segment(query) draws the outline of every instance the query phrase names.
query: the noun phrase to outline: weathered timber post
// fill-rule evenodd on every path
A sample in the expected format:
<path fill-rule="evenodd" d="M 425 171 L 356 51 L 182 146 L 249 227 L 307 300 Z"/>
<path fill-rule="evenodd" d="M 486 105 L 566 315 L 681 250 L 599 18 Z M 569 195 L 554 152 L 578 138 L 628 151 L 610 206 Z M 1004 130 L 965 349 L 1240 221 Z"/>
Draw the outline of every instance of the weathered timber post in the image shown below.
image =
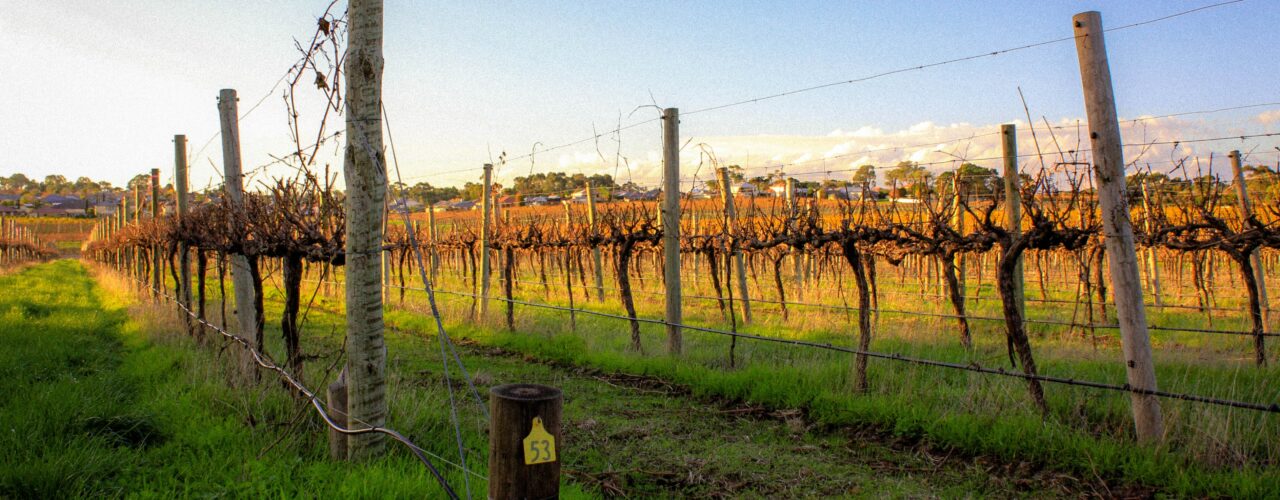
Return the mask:
<path fill-rule="evenodd" d="M 156 244 L 151 250 L 152 254 L 151 278 L 152 294 L 153 299 L 158 300 L 162 295 L 163 289 L 162 256 L 163 248 Z M 160 194 L 159 179 L 159 168 L 153 168 L 150 172 L 150 186 L 151 192 L 150 207 L 152 223 L 159 222 L 160 210 L 160 205 L 159 198 Z"/>
<path fill-rule="evenodd" d="M 1228 154 L 1234 178 L 1242 222 L 1253 216 L 1252 208 L 1243 174 L 1239 150 L 1233 150 Z M 1269 300 L 1267 294 L 1265 280 L 1265 273 L 1260 258 L 1260 250 L 1254 250 L 1250 256 L 1256 283 L 1263 321 L 1263 325 L 1267 325 L 1269 321 Z"/>
<path fill-rule="evenodd" d="M 732 250 L 732 257 L 734 261 L 737 281 L 743 314 L 743 323 L 748 325 L 751 321 L 750 306 L 747 284 L 745 261 L 741 251 L 734 244 Z M 737 220 L 737 216 L 734 197 L 728 190 L 730 185 L 729 180 L 728 169 L 722 167 L 719 171 L 721 194 L 724 207 L 724 216 L 727 227 L 732 228 L 733 223 Z M 726 284 L 727 287 L 733 284 Z"/>
<path fill-rule="evenodd" d="M 188 168 L 186 155 L 187 151 L 186 135 L 174 135 L 175 157 L 175 188 L 177 208 L 177 215 L 180 222 L 186 218 L 189 208 L 188 192 L 189 188 Z M 179 281 L 180 295 L 179 300 L 184 308 L 191 310 L 192 303 L 190 262 L 189 249 L 186 243 L 179 243 Z M 193 328 L 190 315 L 183 311 L 180 315 L 188 329 L 189 335 L 197 333 Z"/>
<path fill-rule="evenodd" d="M 679 355 L 682 349 L 682 332 L 679 326 L 682 322 L 682 301 L 680 249 L 680 193 L 679 189 L 680 173 L 679 114 L 677 108 L 666 108 L 663 112 L 663 193 L 661 214 L 662 218 L 665 284 L 665 316 L 668 345 L 668 354 Z"/>
<path fill-rule="evenodd" d="M 432 282 L 435 283 L 437 279 L 437 273 L 440 266 L 440 260 L 437 245 L 438 239 L 438 235 L 433 206 L 428 205 L 427 208 L 429 228 L 430 246 L 430 252 L 431 256 L 430 265 L 430 277 Z"/>
<path fill-rule="evenodd" d="M 117 230 L 121 230 L 128 224 L 127 213 L 127 202 L 128 198 L 127 193 L 121 196 L 119 212 L 117 215 Z M 125 249 L 116 250 L 115 258 L 117 270 L 122 273 L 126 272 L 126 267 Z"/>
<path fill-rule="evenodd" d="M 349 430 L 351 426 L 347 413 L 348 408 L 347 401 L 347 392 L 346 375 L 345 370 L 339 374 L 338 379 L 327 387 L 327 412 L 332 420 L 338 425 Z M 334 461 L 345 461 L 348 456 L 348 439 L 347 435 L 334 429 L 330 428 L 328 434 L 330 457 Z"/>
<path fill-rule="evenodd" d="M 1157 386 L 1151 352 L 1125 183 L 1123 153 L 1100 12 L 1090 11 L 1073 16 L 1074 30 L 1094 161 L 1095 177 L 1098 181 L 1098 193 L 1117 316 L 1119 321 L 1128 384 L 1135 389 L 1157 390 Z M 1131 402 L 1138 439 L 1144 441 L 1159 441 L 1163 435 L 1163 424 L 1159 401 L 1153 396 L 1131 392 Z"/>
<path fill-rule="evenodd" d="M 481 299 L 480 312 L 482 318 L 487 315 L 490 288 L 491 270 L 490 253 L 489 249 L 492 211 L 492 164 L 485 164 L 483 178 L 482 205 L 480 244 L 479 252 L 481 260 L 481 286 L 480 295 Z"/>
<path fill-rule="evenodd" d="M 559 492 L 562 447 L 561 423 L 563 396 L 560 389 L 536 384 L 509 384 L 490 388 L 489 498 L 496 500 L 519 499 L 543 499 L 558 498 Z"/>
<path fill-rule="evenodd" d="M 144 274 L 144 255 L 139 248 L 135 247 L 131 251 L 133 254 L 132 259 L 134 266 L 133 272 L 135 280 L 137 280 L 140 292 L 145 285 L 146 277 Z M 143 211 L 142 208 L 142 186 L 135 184 L 134 191 L 134 196 L 133 223 L 136 225 L 140 224 Z"/>
<path fill-rule="evenodd" d="M 221 89 L 218 102 L 223 150 L 224 178 L 223 189 L 232 206 L 239 208 L 243 201 L 244 196 L 238 122 L 238 99 L 235 89 Z M 231 254 L 230 258 L 235 304 L 234 311 L 240 334 L 251 342 L 262 337 L 262 325 L 257 319 L 259 315 L 256 310 L 253 278 L 248 257 L 240 254 Z M 257 377 L 255 362 L 249 353 L 239 348 L 235 349 L 240 363 L 240 374 L 242 383 L 256 381 Z"/>
<path fill-rule="evenodd" d="M 602 257 L 600 248 L 596 246 L 592 246 L 592 256 L 596 291 L 598 302 L 604 302 L 604 296 Z M 590 232 L 594 236 L 598 230 L 596 210 L 592 186 L 588 180 L 585 185 L 589 228 Z"/>
<path fill-rule="evenodd" d="M 965 235 L 966 230 L 963 197 L 961 190 L 963 185 L 960 179 L 960 169 L 957 169 L 955 174 L 952 179 L 953 199 L 952 225 L 955 231 L 961 236 Z M 962 301 L 965 300 L 966 286 L 966 269 L 963 254 L 958 253 L 953 256 L 952 265 L 956 268 L 957 282 L 957 291 Z"/>
<path fill-rule="evenodd" d="M 1154 303 L 1156 307 L 1162 306 L 1162 296 L 1156 247 L 1154 245 L 1147 248 L 1145 253 L 1147 258 L 1148 282 L 1151 286 Z M 1145 229 L 1149 234 L 1153 229 L 1151 220 L 1153 212 L 1153 207 L 1150 194 L 1149 183 L 1147 179 L 1143 179 L 1141 183 L 1142 200 L 1144 213 L 1144 223 Z"/>
<path fill-rule="evenodd" d="M 799 302 L 803 301 L 804 279 L 804 254 L 792 248 L 792 258 L 794 266 L 795 296 L 795 301 Z M 785 182 L 785 202 L 787 213 L 789 218 L 793 218 L 798 216 L 798 208 L 796 198 L 796 180 L 793 178 L 787 178 Z M 783 300 L 780 296 L 779 300 Z"/>
<path fill-rule="evenodd" d="M 346 205 L 346 274 L 348 411 L 349 419 L 360 427 L 383 427 L 387 414 L 385 373 L 386 359 L 380 259 L 384 236 L 382 228 L 387 185 L 387 176 L 382 133 L 383 7 L 383 0 L 350 0 L 349 5 L 349 40 L 345 62 L 347 90 L 346 137 L 343 172 L 347 188 Z M 355 460 L 380 455 L 386 442 L 381 433 L 348 435 L 348 458 Z"/>
<path fill-rule="evenodd" d="M 1006 225 L 1013 238 L 1017 239 L 1021 234 L 1021 196 L 1020 191 L 1021 181 L 1018 170 L 1017 157 L 1016 128 L 1014 124 L 1002 124 L 1001 129 L 1003 157 L 1003 176 L 1005 192 L 1005 207 Z M 1025 307 L 1024 282 L 1024 257 L 1020 254 L 1015 265 L 1014 274 L 1013 290 L 1020 314 L 1025 321 L 1026 316 Z"/>
<path fill-rule="evenodd" d="M 392 272 L 391 251 L 386 249 L 382 249 L 379 254 L 379 263 L 381 271 L 381 288 L 382 300 L 384 304 L 389 302 L 390 285 L 392 285 L 391 276 Z M 390 211 L 390 199 L 384 197 L 381 227 L 384 238 L 387 233 Z"/>

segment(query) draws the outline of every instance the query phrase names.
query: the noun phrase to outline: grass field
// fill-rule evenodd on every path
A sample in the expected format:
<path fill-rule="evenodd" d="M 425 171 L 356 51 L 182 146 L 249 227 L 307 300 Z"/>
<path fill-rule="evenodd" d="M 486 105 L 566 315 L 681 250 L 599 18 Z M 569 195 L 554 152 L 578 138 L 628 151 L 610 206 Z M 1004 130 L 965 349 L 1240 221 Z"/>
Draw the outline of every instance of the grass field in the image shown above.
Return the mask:
<path fill-rule="evenodd" d="M 850 380 L 851 355 L 738 340 L 734 368 L 729 365 L 730 339 L 718 335 L 685 331 L 685 354 L 678 360 L 662 354 L 663 326 L 644 323 L 641 328 L 648 354 L 630 350 L 626 321 L 578 314 L 576 329 L 570 328 L 567 313 L 516 305 L 516 331 L 506 333 L 502 315 L 506 304 L 495 300 L 490 304 L 490 317 L 478 323 L 471 321 L 472 298 L 440 293 L 444 316 L 451 331 L 494 345 L 569 364 L 657 377 L 689 385 L 695 393 L 762 404 L 774 409 L 803 408 L 807 417 L 824 425 L 877 429 L 889 435 L 971 455 L 995 457 L 1006 463 L 1026 462 L 1081 477 L 1101 477 L 1112 483 L 1149 486 L 1178 495 L 1259 496 L 1280 489 L 1280 475 L 1275 467 L 1280 448 L 1273 438 L 1280 429 L 1275 415 L 1162 399 L 1168 428 L 1166 443 L 1158 448 L 1134 444 L 1126 394 L 1055 385 L 1046 386 L 1052 413 L 1044 419 L 1030 406 L 1023 381 L 875 360 L 871 363 L 872 392 L 863 396 L 853 393 Z M 1257 368 L 1250 363 L 1248 338 L 1155 331 L 1157 367 L 1162 389 L 1260 402 L 1280 400 L 1280 391 L 1273 385 L 1277 368 Z M 1116 331 L 1099 330 L 1094 338 L 1060 328 L 1037 326 L 1031 330 L 1043 374 L 1116 383 L 1124 381 Z M 954 338 L 953 320 L 885 315 L 879 320 L 872 350 L 963 363 L 969 357 Z M 804 309 L 789 321 L 782 321 L 774 309 L 742 332 L 852 346 L 851 328 L 847 314 Z M 999 366 L 1005 353 L 999 323 L 974 322 L 979 361 L 988 366 Z M 530 270 L 520 274 L 515 298 L 567 306 L 564 288 L 554 284 L 544 289 Z M 948 306 L 923 294 L 883 295 L 881 308 L 946 313 Z M 420 331 L 432 330 L 420 292 L 410 292 L 403 311 L 391 314 L 392 320 Z M 1204 327 L 1203 316 L 1188 310 L 1172 309 L 1151 313 L 1158 324 Z M 712 304 L 685 307 L 685 324 L 726 327 Z M 636 294 L 640 317 L 661 318 L 661 298 Z M 577 300 L 577 306 L 618 315 L 622 309 L 612 292 L 604 302 Z M 443 289 L 470 291 L 468 281 L 450 273 L 440 281 Z M 1031 305 L 1032 317 L 1062 316 L 1064 311 L 1052 305 Z M 912 280 L 897 285 L 885 278 L 882 291 L 909 291 Z M 971 314 L 996 316 L 990 300 L 971 309 Z M 829 290 L 808 300 L 840 303 Z M 1050 287 L 1050 298 L 1067 298 L 1072 291 Z M 979 295 L 994 297 L 989 282 Z M 1218 327 L 1232 327 L 1219 317 Z M 501 296 L 496 281 L 493 296 Z"/>
<path fill-rule="evenodd" d="M 221 348 L 201 346 L 183 334 L 168 305 L 136 300 L 129 284 L 105 272 L 92 275 L 82 264 L 66 260 L 35 266 L 0 277 L 0 348 L 7 398 L 0 406 L 0 420 L 17 424 L 0 439 L 0 496 L 25 497 L 143 496 L 432 497 L 441 494 L 422 465 L 397 446 L 383 459 L 361 465 L 328 461 L 324 431 L 316 418 L 269 378 L 254 388 L 230 388 L 224 368 L 231 360 Z M 1021 496 L 1068 495 L 1106 491 L 1107 483 L 1039 470 L 1034 466 L 965 456 L 865 428 L 823 425 L 801 408 L 775 409 L 707 392 L 706 387 L 530 358 L 492 345 L 519 343 L 453 324 L 464 337 L 462 354 L 483 394 L 487 386 L 514 381 L 546 383 L 565 389 L 564 495 L 568 498 L 625 495 L 635 497 L 709 496 L 820 497 Z M 434 337 L 397 331 L 389 334 L 391 414 L 389 423 L 432 453 L 456 462 L 445 382 Z M 322 387 L 340 350 L 342 317 L 326 310 L 341 304 L 327 298 L 309 313 L 306 351 L 317 355 L 305 374 L 310 386 Z M 487 445 L 478 405 L 467 400 L 460 379 L 450 380 L 457 394 L 473 495 L 483 496 Z M 459 468 L 435 461 L 460 493 L 465 483 Z M 270 292 L 267 317 L 279 315 L 279 296 Z M 272 351 L 279 352 L 278 329 L 268 324 Z M 392 320 L 415 326 L 401 312 Z"/>

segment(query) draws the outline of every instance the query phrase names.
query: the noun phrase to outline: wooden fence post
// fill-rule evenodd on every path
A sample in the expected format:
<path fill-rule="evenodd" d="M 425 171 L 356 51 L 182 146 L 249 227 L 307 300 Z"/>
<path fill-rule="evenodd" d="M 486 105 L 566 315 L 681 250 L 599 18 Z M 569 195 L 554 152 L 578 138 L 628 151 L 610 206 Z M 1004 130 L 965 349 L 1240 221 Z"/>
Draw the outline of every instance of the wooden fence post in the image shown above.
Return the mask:
<path fill-rule="evenodd" d="M 665 319 L 669 354 L 676 355 L 680 354 L 682 349 L 682 332 L 680 326 L 682 319 L 680 256 L 680 191 L 679 116 L 677 108 L 665 108 L 663 114 L 663 193 L 661 214 L 662 218 L 665 283 Z"/>
<path fill-rule="evenodd" d="M 238 122 L 238 99 L 235 89 L 221 89 L 218 102 L 223 150 L 224 176 L 223 190 L 229 201 L 235 206 L 239 206 L 243 201 L 244 196 Z M 257 321 L 253 278 L 247 257 L 240 254 L 231 254 L 230 259 L 235 305 L 234 313 L 237 321 L 240 335 L 252 342 L 261 336 L 261 326 Z M 241 382 L 247 383 L 257 380 L 256 366 L 251 355 L 242 349 L 234 349 L 239 360 Z"/>
<path fill-rule="evenodd" d="M 437 246 L 438 240 L 438 235 L 434 212 L 434 206 L 427 205 L 427 210 L 429 227 L 430 249 L 430 278 L 433 284 L 436 283 L 438 270 L 440 266 L 439 254 Z"/>
<path fill-rule="evenodd" d="M 961 236 L 965 235 L 966 230 L 965 219 L 965 213 L 963 207 L 963 197 L 962 190 L 963 184 L 960 179 L 961 171 L 958 167 L 952 179 L 953 200 L 952 225 L 955 231 Z M 957 291 L 962 301 L 968 300 L 965 298 L 966 288 L 966 268 L 963 254 L 957 253 L 953 257 L 952 265 L 956 268 L 957 280 Z"/>
<path fill-rule="evenodd" d="M 563 441 L 561 431 L 561 422 L 563 398 L 561 389 L 535 384 L 509 384 L 490 388 L 489 498 L 493 500 L 558 498 Z"/>
<path fill-rule="evenodd" d="M 1003 176 L 1005 192 L 1006 227 L 1015 240 L 1021 235 L 1021 199 L 1020 192 L 1021 180 L 1018 169 L 1016 128 L 1014 124 L 1002 124 L 1001 129 L 1003 157 Z M 1025 307 L 1024 277 L 1023 256 L 1019 255 L 1014 272 L 1013 292 L 1021 315 L 1024 319 L 1024 325 L 1026 316 Z"/>
<path fill-rule="evenodd" d="M 187 150 L 186 135 L 174 135 L 175 155 L 175 187 L 178 220 L 181 221 L 186 218 L 189 208 L 188 192 L 189 188 L 188 169 L 186 154 Z M 190 258 L 188 246 L 184 243 L 180 243 L 178 260 L 179 274 L 180 301 L 183 307 L 190 311 L 192 304 Z M 185 311 L 180 314 L 190 334 L 196 333 L 190 316 Z"/>
<path fill-rule="evenodd" d="M 798 251 L 792 250 L 792 258 L 794 266 L 795 296 L 795 302 L 803 302 L 804 281 L 805 277 L 804 268 L 804 254 Z M 785 182 L 785 203 L 788 217 L 796 217 L 799 211 L 796 198 L 796 182 L 795 178 L 787 178 Z"/>
<path fill-rule="evenodd" d="M 351 0 L 348 7 L 349 27 L 346 57 L 346 139 L 343 172 L 347 188 L 346 205 L 346 298 L 348 413 L 350 420 L 362 428 L 384 426 L 387 412 L 385 373 L 386 361 L 380 258 L 384 241 L 383 220 L 387 183 L 382 117 L 383 23 L 383 0 Z M 348 435 L 348 458 L 355 460 L 379 455 L 385 447 L 385 435 L 378 433 Z"/>
<path fill-rule="evenodd" d="M 592 252 L 595 286 L 597 294 L 597 298 L 599 302 L 604 302 L 603 270 L 602 263 L 602 255 L 599 247 L 593 247 Z M 594 235 L 598 230 L 596 208 L 591 184 L 588 180 L 585 185 L 589 228 L 590 232 Z"/>
<path fill-rule="evenodd" d="M 142 253 L 137 247 L 131 250 L 133 254 L 132 259 L 134 266 L 133 273 L 135 278 L 139 283 L 139 291 L 142 287 L 141 284 L 145 282 L 146 277 L 143 273 L 144 269 L 144 257 Z M 142 206 L 142 185 L 135 185 L 134 190 L 134 196 L 133 221 L 134 225 L 140 224 L 143 211 Z"/>
<path fill-rule="evenodd" d="M 153 291 L 152 293 L 153 299 L 158 300 L 162 295 L 163 274 L 162 270 L 163 268 L 162 253 L 164 249 L 158 245 L 152 247 L 152 254 L 151 283 Z M 158 222 L 160 215 L 160 205 L 159 168 L 153 168 L 150 172 L 150 181 L 151 197 L 150 204 L 151 218 L 153 223 Z"/>
<path fill-rule="evenodd" d="M 487 315 L 490 286 L 491 272 L 490 253 L 489 248 L 490 240 L 492 201 L 492 164 L 484 164 L 480 244 L 479 250 L 481 261 L 481 287 L 480 294 L 481 298 L 480 313 L 482 318 Z"/>
<path fill-rule="evenodd" d="M 340 426 L 350 430 L 351 426 L 347 414 L 347 396 L 346 373 L 344 369 L 335 381 L 327 387 L 327 412 L 332 420 Z M 334 429 L 330 428 L 328 432 L 329 441 L 330 459 L 337 461 L 345 461 L 348 456 L 347 435 Z"/>
<path fill-rule="evenodd" d="M 1240 154 L 1238 150 L 1233 150 L 1228 154 L 1234 178 L 1242 221 L 1253 216 L 1250 200 L 1242 169 Z M 1267 294 L 1265 280 L 1265 273 L 1260 258 L 1260 253 L 1257 249 L 1250 256 L 1257 287 L 1264 326 L 1269 324 L 1269 300 Z"/>
<path fill-rule="evenodd" d="M 117 216 L 117 231 L 124 229 L 128 225 L 127 212 L 127 202 L 128 198 L 127 193 L 123 193 L 120 200 L 120 207 Z M 126 264 L 124 249 L 116 251 L 115 261 L 117 270 L 122 273 L 126 272 L 125 268 Z"/>
<path fill-rule="evenodd" d="M 1091 11 L 1074 15 L 1073 23 L 1085 104 L 1089 126 L 1095 174 L 1098 184 L 1098 193 L 1117 316 L 1119 321 L 1128 384 L 1133 388 L 1151 390 L 1157 389 L 1146 320 L 1126 188 L 1122 143 L 1116 111 L 1100 13 Z M 1159 401 L 1153 396 L 1131 392 L 1131 403 L 1138 439 L 1142 441 L 1159 441 L 1163 435 L 1163 424 Z"/>
<path fill-rule="evenodd" d="M 1152 289 L 1153 300 L 1156 307 L 1162 306 L 1162 300 L 1161 285 L 1159 271 L 1159 266 L 1155 245 L 1147 248 L 1145 253 L 1147 258 L 1148 281 Z M 1148 180 L 1144 178 L 1141 183 L 1142 200 L 1144 213 L 1144 227 L 1149 234 L 1153 229 L 1151 219 L 1153 211 Z"/>
<path fill-rule="evenodd" d="M 741 251 L 735 248 L 732 257 L 735 262 L 735 269 L 743 315 L 743 323 L 748 325 L 751 321 L 751 312 L 747 284 L 745 261 Z M 722 167 L 719 171 L 721 194 L 724 205 L 724 213 L 726 224 L 731 226 L 737 219 L 734 195 L 729 191 L 729 176 L 727 168 Z M 733 285 L 726 282 L 727 287 Z"/>
<path fill-rule="evenodd" d="M 384 249 L 379 252 L 379 263 L 381 271 L 381 290 L 382 300 L 384 304 L 390 302 L 389 298 L 390 288 L 392 281 L 391 277 L 392 273 L 391 251 Z M 390 213 L 390 198 L 384 197 L 381 228 L 385 243 Z"/>

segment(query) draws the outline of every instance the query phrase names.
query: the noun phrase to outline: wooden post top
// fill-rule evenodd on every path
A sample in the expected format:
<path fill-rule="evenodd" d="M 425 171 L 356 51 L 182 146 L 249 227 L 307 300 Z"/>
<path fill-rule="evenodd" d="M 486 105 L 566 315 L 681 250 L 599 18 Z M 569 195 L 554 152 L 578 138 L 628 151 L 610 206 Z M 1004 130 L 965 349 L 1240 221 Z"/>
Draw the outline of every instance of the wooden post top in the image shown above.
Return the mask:
<path fill-rule="evenodd" d="M 492 395 L 501 399 L 528 402 L 546 401 L 557 399 L 562 397 L 562 390 L 557 388 L 538 384 L 518 383 L 520 384 L 507 384 L 493 387 L 489 390 Z"/>

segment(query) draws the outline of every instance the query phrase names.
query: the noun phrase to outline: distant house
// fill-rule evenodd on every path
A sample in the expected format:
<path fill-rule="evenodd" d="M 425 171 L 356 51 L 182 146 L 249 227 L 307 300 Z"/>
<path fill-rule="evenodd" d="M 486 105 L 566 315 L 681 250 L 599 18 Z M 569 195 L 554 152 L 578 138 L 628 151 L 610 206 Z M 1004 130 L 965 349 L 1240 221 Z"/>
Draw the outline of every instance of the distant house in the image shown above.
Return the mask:
<path fill-rule="evenodd" d="M 842 200 L 858 200 L 862 199 L 863 193 L 861 187 L 849 186 L 840 186 L 838 187 L 829 187 L 822 189 L 821 194 L 825 199 Z M 874 193 L 868 197 L 873 198 Z"/>
<path fill-rule="evenodd" d="M 31 216 L 40 217 L 59 217 L 68 215 L 66 214 L 65 209 L 57 208 L 50 206 L 45 206 L 31 210 L 29 213 Z"/>
<path fill-rule="evenodd" d="M 21 194 L 12 194 L 0 193 L 0 204 L 9 204 L 16 205 L 20 202 L 21 198 Z"/>
<path fill-rule="evenodd" d="M 23 213 L 23 211 L 17 207 L 8 205 L 0 205 L 0 215 L 15 215 Z"/>
<path fill-rule="evenodd" d="M 632 190 L 622 191 L 615 193 L 615 197 L 628 201 L 647 201 L 658 200 L 662 190 L 656 189 L 651 190 Z"/>
<path fill-rule="evenodd" d="M 760 196 L 760 189 L 752 183 L 744 181 L 731 187 L 731 191 L 734 195 L 755 196 Z"/>
<path fill-rule="evenodd" d="M 694 186 L 688 193 L 691 198 L 696 199 L 708 199 L 712 198 L 714 193 L 704 185 L 699 184 Z"/>
<path fill-rule="evenodd" d="M 83 205 L 84 201 L 80 198 L 76 196 L 68 196 L 53 194 L 44 196 L 40 200 L 42 203 L 51 205 L 56 204 L 66 204 L 77 203 Z"/>
<path fill-rule="evenodd" d="M 502 196 L 496 199 L 497 204 L 502 207 L 507 207 L 518 206 L 520 201 L 519 197 L 515 195 L 509 195 L 505 196 Z"/>
<path fill-rule="evenodd" d="M 395 199 L 391 204 L 390 209 L 393 211 L 398 212 L 402 211 L 415 212 L 421 210 L 424 204 L 414 199 Z"/>
<path fill-rule="evenodd" d="M 451 203 L 449 210 L 468 210 L 479 209 L 482 205 L 472 200 L 462 200 Z"/>
<path fill-rule="evenodd" d="M 529 197 L 524 200 L 526 206 L 544 206 L 550 204 L 549 196 L 532 196 L 534 197 Z"/>
<path fill-rule="evenodd" d="M 769 189 L 775 197 L 785 197 L 786 191 L 786 182 L 782 181 L 777 181 L 770 185 Z M 794 194 L 797 196 L 805 196 L 809 193 L 809 189 L 801 186 L 798 183 L 794 189 Z"/>

